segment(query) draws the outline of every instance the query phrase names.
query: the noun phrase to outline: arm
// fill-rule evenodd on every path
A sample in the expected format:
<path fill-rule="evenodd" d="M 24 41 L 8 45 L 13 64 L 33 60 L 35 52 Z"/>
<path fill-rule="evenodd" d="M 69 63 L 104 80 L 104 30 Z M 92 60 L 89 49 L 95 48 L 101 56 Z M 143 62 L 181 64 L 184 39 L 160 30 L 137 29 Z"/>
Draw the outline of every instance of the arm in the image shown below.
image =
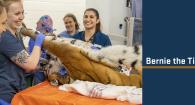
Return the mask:
<path fill-rule="evenodd" d="M 42 34 L 38 34 L 35 41 L 35 45 L 31 53 L 31 55 L 28 54 L 26 50 L 22 50 L 16 54 L 17 55 L 11 57 L 11 60 L 26 71 L 26 72 L 30 72 L 35 71 L 36 68 L 40 58 L 41 53 L 41 49 L 42 43 L 45 37 L 46 36 Z"/>
<path fill-rule="evenodd" d="M 26 72 L 30 72 L 35 71 L 36 68 L 39 61 L 40 55 L 40 47 L 36 46 L 33 48 L 32 54 L 31 52 L 31 55 L 28 54 L 26 50 L 23 50 L 15 55 L 15 56 L 12 57 L 11 60 L 26 71 Z"/>

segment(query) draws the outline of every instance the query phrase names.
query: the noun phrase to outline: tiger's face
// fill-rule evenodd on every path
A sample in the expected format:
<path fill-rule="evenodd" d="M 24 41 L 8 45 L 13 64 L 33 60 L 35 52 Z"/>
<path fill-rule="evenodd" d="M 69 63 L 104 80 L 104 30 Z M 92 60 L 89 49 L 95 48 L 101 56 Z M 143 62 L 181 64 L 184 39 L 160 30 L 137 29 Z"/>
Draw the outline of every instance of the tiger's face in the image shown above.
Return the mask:
<path fill-rule="evenodd" d="M 61 68 L 65 68 L 59 59 L 60 58 L 58 58 L 55 56 L 51 54 L 48 54 L 47 52 L 47 58 L 46 56 L 47 61 L 44 61 L 44 64 L 43 62 L 40 64 L 43 71 L 44 70 L 46 71 L 46 75 L 48 79 L 51 84 L 52 85 L 56 86 L 61 85 L 67 83 L 71 82 L 70 81 L 70 78 L 67 72 L 68 71 L 62 71 L 63 69 Z"/>

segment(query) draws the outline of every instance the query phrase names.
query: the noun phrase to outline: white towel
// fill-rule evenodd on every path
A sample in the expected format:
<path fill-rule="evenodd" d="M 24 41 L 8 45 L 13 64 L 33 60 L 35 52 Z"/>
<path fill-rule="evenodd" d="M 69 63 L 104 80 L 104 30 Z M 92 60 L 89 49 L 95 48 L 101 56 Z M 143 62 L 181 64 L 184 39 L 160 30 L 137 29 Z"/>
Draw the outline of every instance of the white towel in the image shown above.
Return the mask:
<path fill-rule="evenodd" d="M 73 92 L 78 93 L 82 95 L 97 98 L 110 99 L 114 99 L 122 101 L 129 101 L 131 103 L 138 104 L 142 104 L 142 88 L 137 88 L 134 86 L 119 86 L 108 84 L 110 85 L 105 85 L 100 83 L 76 80 L 76 81 L 71 84 L 66 84 L 59 86 L 59 89 L 65 91 L 69 92 Z"/>

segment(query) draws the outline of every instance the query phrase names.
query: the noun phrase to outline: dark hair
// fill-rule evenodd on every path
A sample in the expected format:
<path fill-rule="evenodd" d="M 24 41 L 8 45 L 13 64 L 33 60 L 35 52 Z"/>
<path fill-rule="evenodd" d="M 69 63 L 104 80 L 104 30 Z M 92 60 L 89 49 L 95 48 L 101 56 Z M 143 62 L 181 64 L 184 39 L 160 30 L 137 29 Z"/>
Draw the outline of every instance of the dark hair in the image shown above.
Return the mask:
<path fill-rule="evenodd" d="M 79 25 L 75 15 L 71 13 L 69 13 L 65 15 L 63 19 L 64 20 L 66 19 L 64 18 L 71 17 L 76 24 L 75 25 L 77 32 L 79 29 Z"/>
<path fill-rule="evenodd" d="M 23 2 L 20 0 L 4 0 L 4 4 L 7 12 L 9 11 L 9 7 L 12 3 L 19 2 Z"/>
<path fill-rule="evenodd" d="M 3 0 L 0 0 L 0 16 L 2 13 L 4 8 L 5 8 Z"/>
<path fill-rule="evenodd" d="M 95 14 L 97 18 L 97 19 L 101 19 L 99 17 L 99 13 L 96 9 L 92 8 L 89 8 L 85 10 L 84 14 L 88 11 L 93 11 Z M 97 31 L 101 32 L 101 22 L 99 21 L 100 22 L 96 24 L 96 32 L 99 32 Z"/>

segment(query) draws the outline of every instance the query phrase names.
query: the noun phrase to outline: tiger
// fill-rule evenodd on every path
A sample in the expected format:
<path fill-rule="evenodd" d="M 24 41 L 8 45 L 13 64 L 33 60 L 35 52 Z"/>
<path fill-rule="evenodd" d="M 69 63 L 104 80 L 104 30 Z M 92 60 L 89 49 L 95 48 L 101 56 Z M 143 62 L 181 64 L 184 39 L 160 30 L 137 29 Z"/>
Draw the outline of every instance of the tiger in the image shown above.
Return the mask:
<path fill-rule="evenodd" d="M 130 70 L 131 69 L 136 70 L 140 70 L 140 68 L 138 68 L 142 66 L 142 45 L 129 46 L 123 45 L 115 45 L 104 47 L 100 46 L 102 45 L 94 44 L 71 38 L 55 38 L 55 41 L 60 42 L 62 42 L 70 44 L 72 46 L 77 47 L 81 49 L 81 54 L 85 56 L 94 61 L 99 62 L 107 66 L 114 68 L 120 72 L 123 73 Z M 125 70 L 127 71 L 124 71 Z"/>

